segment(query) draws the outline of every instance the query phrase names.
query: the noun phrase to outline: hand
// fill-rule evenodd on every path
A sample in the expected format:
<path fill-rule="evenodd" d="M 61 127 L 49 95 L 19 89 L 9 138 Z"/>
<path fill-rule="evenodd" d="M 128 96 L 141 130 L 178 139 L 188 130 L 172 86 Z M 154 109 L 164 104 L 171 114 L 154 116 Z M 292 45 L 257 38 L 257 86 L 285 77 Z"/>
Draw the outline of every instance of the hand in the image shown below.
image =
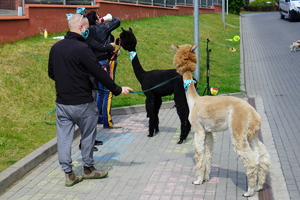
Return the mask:
<path fill-rule="evenodd" d="M 122 92 L 120 93 L 127 95 L 129 94 L 129 91 L 134 91 L 129 87 L 122 87 Z"/>
<path fill-rule="evenodd" d="M 115 43 L 110 43 L 110 45 L 112 45 L 115 49 Z"/>

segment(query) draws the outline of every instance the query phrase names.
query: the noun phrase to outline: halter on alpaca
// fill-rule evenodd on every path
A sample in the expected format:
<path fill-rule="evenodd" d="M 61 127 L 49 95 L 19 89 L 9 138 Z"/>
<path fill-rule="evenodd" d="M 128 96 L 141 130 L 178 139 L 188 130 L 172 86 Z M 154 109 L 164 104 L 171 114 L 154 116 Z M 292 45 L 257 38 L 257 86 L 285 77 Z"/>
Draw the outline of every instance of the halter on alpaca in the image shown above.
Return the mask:
<path fill-rule="evenodd" d="M 122 32 L 116 42 L 118 44 L 125 50 L 127 50 L 130 54 L 130 58 L 134 72 L 136 77 L 140 83 L 142 88 L 145 92 L 146 98 L 145 106 L 146 106 L 147 117 L 149 117 L 149 132 L 148 137 L 153 137 L 153 135 L 159 131 L 159 120 L 158 115 L 162 102 L 162 97 L 170 95 L 174 93 L 175 106 L 181 122 L 181 131 L 180 138 L 177 144 L 181 144 L 187 137 L 191 127 L 190 123 L 188 120 L 189 111 L 183 87 L 183 82 L 181 77 L 173 78 L 179 75 L 175 69 L 163 70 L 159 70 L 145 71 L 140 64 L 136 50 L 137 40 L 130 27 L 129 30 L 124 30 L 122 27 Z M 170 79 L 174 79 L 173 80 L 161 87 L 148 91 L 147 90 L 157 85 Z"/>
<path fill-rule="evenodd" d="M 212 153 L 214 142 L 212 132 L 218 132 L 230 129 L 232 141 L 235 150 L 242 159 L 246 170 L 246 174 L 248 178 L 248 191 L 242 195 L 248 197 L 253 195 L 255 191 L 262 190 L 268 169 L 271 164 L 269 155 L 263 143 L 258 138 L 257 134 L 261 124 L 261 120 L 260 116 L 251 105 L 242 99 L 230 96 L 207 96 L 201 97 L 197 94 L 194 86 L 190 85 L 187 89 L 186 95 L 190 111 L 189 120 L 195 131 L 194 141 L 195 145 L 195 154 L 194 158 L 196 162 L 196 167 L 195 165 L 197 180 L 192 183 L 197 185 L 209 180 L 212 157 Z M 182 74 L 184 82 L 189 82 L 192 77 L 192 73 L 195 69 L 197 60 L 194 51 L 198 44 L 192 45 L 171 46 L 177 51 L 173 61 L 178 73 Z"/>

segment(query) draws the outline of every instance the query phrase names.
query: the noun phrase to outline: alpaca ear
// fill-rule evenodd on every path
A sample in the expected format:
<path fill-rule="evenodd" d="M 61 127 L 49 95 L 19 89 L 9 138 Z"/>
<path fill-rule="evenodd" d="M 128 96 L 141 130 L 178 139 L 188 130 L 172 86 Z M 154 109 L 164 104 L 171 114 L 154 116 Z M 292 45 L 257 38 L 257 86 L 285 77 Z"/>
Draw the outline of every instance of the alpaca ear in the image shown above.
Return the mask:
<path fill-rule="evenodd" d="M 121 28 L 124 33 L 126 31 L 122 28 Z"/>
<path fill-rule="evenodd" d="M 175 50 L 177 51 L 179 47 L 173 44 L 170 46 Z"/>
<path fill-rule="evenodd" d="M 134 32 L 132 30 L 129 26 L 129 30 L 132 34 Z"/>
<path fill-rule="evenodd" d="M 197 43 L 193 45 L 191 49 L 191 53 L 192 51 L 193 53 L 198 46 L 198 44 Z"/>

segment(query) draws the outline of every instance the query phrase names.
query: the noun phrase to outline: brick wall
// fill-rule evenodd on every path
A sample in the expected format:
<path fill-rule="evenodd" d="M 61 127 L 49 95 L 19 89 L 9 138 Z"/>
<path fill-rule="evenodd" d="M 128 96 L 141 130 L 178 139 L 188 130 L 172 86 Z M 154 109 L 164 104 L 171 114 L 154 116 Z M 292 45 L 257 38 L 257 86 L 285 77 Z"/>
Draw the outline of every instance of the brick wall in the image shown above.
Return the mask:
<path fill-rule="evenodd" d="M 18 10 L 18 6 L 21 6 L 22 4 L 22 0 L 0 0 L 0 9 L 16 10 Z"/>
<path fill-rule="evenodd" d="M 0 16 L 0 44 L 25 38 L 41 34 L 45 28 L 49 33 L 53 33 L 68 30 L 65 13 L 73 13 L 78 6 L 74 5 L 56 5 L 34 4 L 25 4 L 25 16 Z M 97 0 L 96 5 L 90 6 L 85 6 L 88 12 L 92 10 L 98 11 L 101 16 L 104 16 L 109 10 L 113 16 L 117 16 L 122 20 L 134 20 L 145 17 L 157 17 L 165 15 L 192 15 L 194 10 L 192 6 L 178 6 L 175 8 L 170 8 L 154 6 L 130 4 Z M 221 6 L 215 4 L 213 8 L 199 8 L 199 12 L 203 14 L 206 13 L 221 13 Z M 4 0 L 0 0 L 1 3 Z"/>

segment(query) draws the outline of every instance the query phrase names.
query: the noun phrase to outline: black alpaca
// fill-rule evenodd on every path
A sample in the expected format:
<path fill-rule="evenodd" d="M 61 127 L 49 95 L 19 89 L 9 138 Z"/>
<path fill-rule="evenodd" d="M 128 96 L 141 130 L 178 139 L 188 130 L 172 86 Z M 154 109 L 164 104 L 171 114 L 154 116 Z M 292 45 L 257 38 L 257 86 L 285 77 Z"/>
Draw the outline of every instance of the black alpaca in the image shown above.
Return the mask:
<path fill-rule="evenodd" d="M 139 61 L 138 57 L 136 53 L 136 47 L 137 41 L 135 36 L 131 28 L 128 30 L 124 30 L 122 27 L 122 32 L 116 43 L 120 45 L 123 49 L 128 51 L 130 54 L 130 56 L 135 75 L 142 87 L 142 90 L 146 91 L 145 93 L 146 97 L 146 107 L 147 117 L 149 117 L 149 133 L 148 137 L 153 137 L 154 131 L 156 134 L 159 130 L 159 120 L 158 116 L 162 101 L 161 97 L 170 95 L 174 93 L 175 106 L 181 122 L 181 131 L 180 140 L 176 143 L 180 144 L 186 139 L 190 131 L 191 127 L 189 120 L 188 121 L 189 110 L 183 85 L 183 81 L 181 76 L 176 72 L 176 69 L 163 70 L 159 70 L 145 71 L 142 67 Z M 168 80 L 172 80 L 170 82 L 162 86 L 149 91 L 148 90 L 153 87 Z"/>

